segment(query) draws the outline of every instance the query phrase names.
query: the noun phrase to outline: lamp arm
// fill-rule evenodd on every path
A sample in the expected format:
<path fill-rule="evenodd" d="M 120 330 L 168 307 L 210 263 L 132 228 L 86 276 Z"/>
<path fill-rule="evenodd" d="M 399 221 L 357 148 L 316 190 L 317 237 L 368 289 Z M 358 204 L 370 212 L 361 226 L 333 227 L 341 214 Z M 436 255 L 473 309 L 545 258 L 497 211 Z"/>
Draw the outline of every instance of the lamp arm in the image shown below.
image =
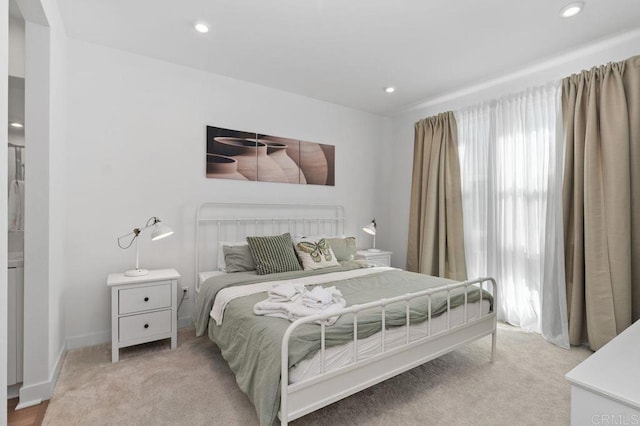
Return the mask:
<path fill-rule="evenodd" d="M 133 231 L 120 237 L 117 238 L 118 246 L 122 249 L 127 249 L 131 247 L 141 232 L 155 225 L 160 221 L 158 217 L 152 216 L 154 217 L 149 218 L 146 223 L 144 227 L 140 228 L 134 228 Z M 122 246 L 121 240 L 130 236 L 133 235 L 133 237 L 128 245 Z"/>
<path fill-rule="evenodd" d="M 120 237 L 119 236 L 117 240 L 118 246 L 122 249 L 127 249 L 131 247 L 138 236 L 141 230 L 139 228 L 135 228 L 133 231 L 127 234 Z M 130 236 L 133 235 L 131 239 L 128 244 L 124 245 L 122 244 L 122 240 Z"/>
<path fill-rule="evenodd" d="M 154 217 L 149 218 L 146 223 L 144 228 L 143 228 L 140 230 L 146 229 L 155 225 L 159 222 L 160 222 L 160 219 L 158 217 L 152 216 Z"/>

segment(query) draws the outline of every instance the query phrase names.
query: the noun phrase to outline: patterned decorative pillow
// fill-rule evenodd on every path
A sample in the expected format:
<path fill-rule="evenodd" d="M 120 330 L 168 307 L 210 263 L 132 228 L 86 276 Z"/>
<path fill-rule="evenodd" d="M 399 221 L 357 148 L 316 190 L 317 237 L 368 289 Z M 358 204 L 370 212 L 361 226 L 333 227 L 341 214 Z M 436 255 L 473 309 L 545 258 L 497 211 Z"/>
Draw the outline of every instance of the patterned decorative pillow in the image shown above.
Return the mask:
<path fill-rule="evenodd" d="M 337 259 L 339 262 L 354 260 L 356 257 L 357 252 L 356 241 L 356 237 L 348 237 L 344 238 L 326 238 Z"/>
<path fill-rule="evenodd" d="M 291 237 L 289 233 L 275 236 L 249 237 L 246 238 L 249 245 L 249 248 L 255 264 L 258 275 L 263 275 L 282 272 L 297 271 L 302 269 L 296 255 Z"/>
<path fill-rule="evenodd" d="M 315 240 L 305 239 L 298 241 L 295 245 L 295 249 L 302 264 L 304 270 L 312 270 L 335 266 L 339 266 L 339 263 L 331 247 L 326 239 L 322 238 L 323 239 Z"/>

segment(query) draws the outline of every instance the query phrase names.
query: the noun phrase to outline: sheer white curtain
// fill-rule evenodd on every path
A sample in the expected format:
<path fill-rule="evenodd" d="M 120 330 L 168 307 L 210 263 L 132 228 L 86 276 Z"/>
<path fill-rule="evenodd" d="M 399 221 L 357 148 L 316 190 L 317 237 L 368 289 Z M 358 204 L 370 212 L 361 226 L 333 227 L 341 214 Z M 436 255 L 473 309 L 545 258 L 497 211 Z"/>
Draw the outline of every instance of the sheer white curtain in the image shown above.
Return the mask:
<path fill-rule="evenodd" d="M 456 113 L 461 168 L 465 246 L 468 276 L 472 277 L 489 275 L 495 277 L 499 286 L 498 318 L 527 330 L 542 333 L 547 340 L 565 348 L 569 347 L 568 338 L 564 265 L 562 213 L 562 138 L 559 133 L 559 87 L 549 85 L 506 97 L 488 104 L 479 105 Z"/>

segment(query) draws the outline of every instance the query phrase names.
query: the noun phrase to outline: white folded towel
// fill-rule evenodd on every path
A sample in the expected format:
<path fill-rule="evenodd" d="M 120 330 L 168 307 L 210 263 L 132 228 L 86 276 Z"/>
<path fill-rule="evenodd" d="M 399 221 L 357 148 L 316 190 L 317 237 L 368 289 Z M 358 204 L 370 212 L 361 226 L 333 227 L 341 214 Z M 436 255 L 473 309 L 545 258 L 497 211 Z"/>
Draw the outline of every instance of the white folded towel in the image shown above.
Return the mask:
<path fill-rule="evenodd" d="M 297 293 L 291 300 L 285 301 L 274 300 L 270 294 L 267 299 L 257 303 L 254 306 L 254 314 L 283 318 L 292 321 L 308 316 L 334 312 L 346 307 L 346 301 L 342 296 L 341 292 L 334 287 L 324 289 L 319 286 L 310 291 L 301 286 L 295 286 Z M 323 322 L 327 325 L 331 325 L 335 323 L 339 317 L 338 314 L 323 321 L 315 321 L 319 324 Z M 318 299 L 327 300 L 328 297 L 328 303 L 320 303 Z M 278 289 L 279 292 L 285 289 Z M 315 294 L 311 294 L 315 289 Z"/>
<path fill-rule="evenodd" d="M 10 180 L 17 176 L 16 171 L 16 167 L 17 163 L 16 158 L 16 148 L 9 146 L 8 151 L 8 174 L 7 174 Z M 11 180 L 7 182 L 9 183 L 8 189 L 10 188 Z"/>
<path fill-rule="evenodd" d="M 320 286 L 317 286 L 310 290 L 305 291 L 302 295 L 302 301 L 304 305 L 311 308 L 322 309 L 326 306 L 335 303 L 340 303 L 344 300 L 340 291 L 335 288 L 335 286 L 324 288 Z"/>
<path fill-rule="evenodd" d="M 268 296 L 270 301 L 277 302 L 284 302 L 289 301 L 296 300 L 304 290 L 304 286 L 291 283 L 284 283 L 273 286 L 271 290 L 268 291 Z"/>
<path fill-rule="evenodd" d="M 10 184 L 8 198 L 8 229 L 11 231 L 18 231 L 23 229 L 24 223 L 24 200 L 25 190 L 24 181 L 13 180 Z"/>

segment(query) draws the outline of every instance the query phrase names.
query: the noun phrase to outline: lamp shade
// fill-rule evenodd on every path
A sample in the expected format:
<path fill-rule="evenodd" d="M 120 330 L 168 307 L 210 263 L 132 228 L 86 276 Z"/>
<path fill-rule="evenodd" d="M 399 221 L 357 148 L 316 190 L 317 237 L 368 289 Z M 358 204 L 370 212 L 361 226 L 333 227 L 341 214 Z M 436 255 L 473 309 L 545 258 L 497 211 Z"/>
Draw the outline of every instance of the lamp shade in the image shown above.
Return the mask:
<path fill-rule="evenodd" d="M 371 223 L 366 226 L 362 228 L 365 232 L 371 235 L 376 235 L 376 224 L 374 219 Z"/>
<path fill-rule="evenodd" d="M 151 234 L 151 240 L 156 241 L 172 235 L 174 232 L 170 227 L 159 221 L 157 221 L 153 227 Z"/>

